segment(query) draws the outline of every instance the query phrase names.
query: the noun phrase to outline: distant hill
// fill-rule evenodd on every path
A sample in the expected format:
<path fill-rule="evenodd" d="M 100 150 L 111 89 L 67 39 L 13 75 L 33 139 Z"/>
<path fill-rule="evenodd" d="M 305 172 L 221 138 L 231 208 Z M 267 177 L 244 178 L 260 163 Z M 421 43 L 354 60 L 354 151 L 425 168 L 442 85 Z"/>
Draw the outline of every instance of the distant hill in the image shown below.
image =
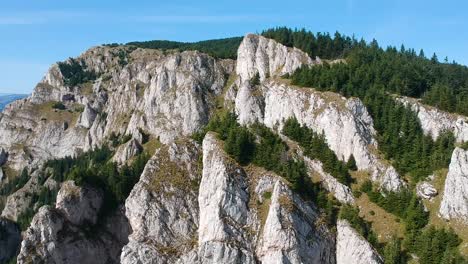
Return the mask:
<path fill-rule="evenodd" d="M 16 100 L 21 99 L 27 97 L 27 95 L 25 94 L 0 94 L 0 111 L 2 111 L 6 105 Z"/>

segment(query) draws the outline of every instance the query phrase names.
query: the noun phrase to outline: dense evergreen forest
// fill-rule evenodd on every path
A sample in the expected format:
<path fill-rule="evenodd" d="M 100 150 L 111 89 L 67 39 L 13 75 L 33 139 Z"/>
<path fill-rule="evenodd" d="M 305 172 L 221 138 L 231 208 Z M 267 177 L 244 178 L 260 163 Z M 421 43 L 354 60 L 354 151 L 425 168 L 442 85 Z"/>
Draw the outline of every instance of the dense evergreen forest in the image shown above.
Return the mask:
<path fill-rule="evenodd" d="M 346 96 L 355 96 L 361 98 L 366 105 L 375 122 L 375 127 L 379 133 L 378 140 L 380 145 L 380 149 L 402 175 L 409 174 L 412 180 L 416 182 L 423 179 L 435 170 L 448 166 L 455 140 L 452 134 L 446 132 L 435 142 L 428 136 L 424 135 L 416 114 L 390 96 L 389 93 L 397 93 L 405 95 L 418 96 L 422 95 L 431 88 L 430 84 L 437 80 L 435 87 L 441 87 L 442 80 L 446 86 L 457 87 L 468 83 L 468 69 L 463 76 L 464 67 L 454 64 L 439 64 L 435 59 L 429 60 L 422 56 L 416 56 L 413 50 L 406 50 L 398 51 L 393 48 L 381 49 L 375 41 L 370 44 L 336 33 L 334 37 L 320 34 L 316 36 L 312 33 L 304 30 L 296 31 L 284 28 L 278 28 L 262 32 L 265 36 L 273 38 L 288 45 L 305 49 L 308 53 L 327 58 L 346 58 L 346 63 L 342 63 L 312 67 L 303 67 L 290 76 L 293 84 L 308 87 L 313 87 L 321 91 L 331 91 L 340 93 Z M 413 71 L 418 69 L 424 71 L 425 75 Z M 454 78 L 455 72 L 461 71 L 458 78 Z M 460 105 L 468 104 L 467 100 L 461 101 Z"/>
<path fill-rule="evenodd" d="M 368 44 L 363 40 L 358 40 L 353 37 L 344 36 L 337 32 L 332 36 L 328 34 L 314 33 L 304 30 L 293 30 L 286 28 L 276 28 L 262 32 L 264 36 L 274 39 L 290 47 L 296 47 L 306 52 L 312 57 L 318 56 L 323 59 L 346 59 L 346 63 L 333 67 L 317 68 L 309 75 L 314 75 L 313 81 L 308 81 L 305 73 L 295 76 L 297 83 L 313 82 L 314 87 L 320 87 L 342 92 L 347 95 L 364 96 L 367 90 L 374 86 L 381 87 L 385 92 L 420 98 L 426 103 L 447 111 L 468 115 L 468 67 L 453 62 L 449 63 L 447 59 L 440 63 L 435 53 L 429 60 L 421 49 L 418 53 L 413 49 L 407 49 L 402 45 L 399 49 L 395 47 L 381 48 L 375 40 Z"/>
<path fill-rule="evenodd" d="M 222 39 L 210 40 L 195 42 L 179 42 L 173 41 L 159 40 L 140 42 L 130 42 L 125 45 L 129 45 L 141 48 L 158 49 L 167 50 L 176 49 L 181 51 L 192 50 L 197 50 L 201 52 L 206 53 L 216 58 L 229 59 L 237 59 L 237 50 L 243 38 L 241 37 L 233 37 Z"/>
<path fill-rule="evenodd" d="M 422 51 L 417 56 L 414 50 L 407 50 L 402 46 L 400 50 L 390 47 L 385 50 L 379 47 L 376 40 L 369 44 L 336 33 L 333 38 L 326 34 L 315 35 L 304 30 L 299 31 L 282 28 L 277 28 L 262 32 L 265 36 L 278 40 L 284 44 L 302 49 L 310 55 L 328 59 L 345 58 L 346 62 L 301 68 L 291 75 L 292 84 L 305 87 L 313 87 L 321 91 L 330 91 L 340 93 L 347 97 L 353 96 L 358 97 L 364 102 L 374 120 L 374 125 L 378 133 L 379 148 L 384 154 L 386 159 L 390 160 L 401 175 L 407 175 L 412 184 L 424 179 L 434 171 L 448 166 L 455 142 L 453 134 L 448 132 L 441 134 L 436 141 L 424 134 L 416 114 L 394 98 L 392 94 L 419 97 L 426 103 L 453 112 L 468 113 L 467 89 L 468 85 L 468 68 L 454 63 L 440 63 L 435 55 L 430 60 L 425 57 Z M 406 229 L 404 240 L 394 238 L 384 246 L 377 244 L 367 223 L 360 218 L 356 209 L 342 207 L 340 217 L 348 220 L 354 228 L 370 241 L 381 253 L 385 258 L 385 263 L 408 263 L 408 253 L 416 254 L 419 258 L 419 263 L 466 263 L 457 250 L 460 240 L 452 230 L 437 229 L 427 226 L 429 216 L 420 201 L 412 190 L 404 190 L 399 193 L 385 192 L 375 189 L 370 181 L 366 181 L 359 190 L 366 193 L 371 201 L 402 220 Z M 315 152 L 319 149 L 312 141 L 319 136 L 310 131 L 311 135 L 303 134 L 308 130 L 301 127 L 293 120 L 288 120 L 286 128 L 297 132 L 282 131 L 287 135 L 298 142 L 304 149 L 311 149 L 319 160 L 321 155 Z M 340 170 L 327 168 L 330 173 L 343 181 Z M 329 164 L 335 159 L 329 157 Z M 333 165 L 337 168 L 344 165 Z"/>

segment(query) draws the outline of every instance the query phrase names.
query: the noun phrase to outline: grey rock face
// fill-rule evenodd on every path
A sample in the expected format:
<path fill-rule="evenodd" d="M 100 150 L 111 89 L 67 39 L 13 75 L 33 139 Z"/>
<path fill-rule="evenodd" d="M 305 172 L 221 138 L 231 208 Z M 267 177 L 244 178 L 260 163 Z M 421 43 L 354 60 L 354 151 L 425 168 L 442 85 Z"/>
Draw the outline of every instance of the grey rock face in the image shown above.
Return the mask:
<path fill-rule="evenodd" d="M 239 79 L 237 83 L 238 88 L 235 99 L 235 109 L 240 124 L 249 124 L 260 122 L 271 128 L 277 127 L 281 129 L 283 123 L 287 118 L 294 117 L 303 125 L 307 126 L 319 133 L 323 132 L 328 143 L 339 159 L 346 161 L 352 153 L 356 160 L 358 168 L 362 170 L 371 170 L 372 180 L 378 182 L 382 188 L 392 191 L 398 191 L 405 185 L 394 168 L 381 161 L 374 152 L 378 147 L 375 137 L 376 133 L 373 127 L 373 121 L 363 103 L 358 98 L 347 99 L 337 94 L 329 92 L 317 92 L 312 89 L 302 89 L 284 84 L 280 81 L 271 80 L 263 81 L 258 87 L 251 87 L 248 81 L 258 72 L 262 81 L 267 75 L 276 76 L 291 72 L 304 65 L 312 66 L 321 62 L 313 62 L 306 53 L 295 49 L 290 49 L 272 40 L 260 36 L 246 35 L 238 50 L 237 72 Z"/>
<path fill-rule="evenodd" d="M 64 216 L 58 211 L 48 206 L 40 207 L 39 212 L 34 217 L 30 226 L 24 234 L 23 242 L 21 244 L 21 249 L 17 259 L 17 263 L 77 263 L 119 263 L 114 257 L 119 255 L 120 250 L 119 246 L 112 242 L 114 238 L 110 236 L 105 232 L 96 232 L 91 236 L 76 226 L 68 222 Z"/>
<path fill-rule="evenodd" d="M 449 113 L 442 111 L 434 107 L 422 104 L 421 102 L 415 99 L 404 97 L 400 97 L 396 100 L 398 100 L 404 104 L 410 106 L 412 110 L 416 112 L 421 123 L 422 128 L 426 134 L 431 136 L 435 140 L 442 132 L 447 131 L 452 131 L 454 134 L 458 142 L 463 142 L 468 141 L 468 117 L 463 116 Z"/>
<path fill-rule="evenodd" d="M 198 163 L 200 148 L 191 141 L 185 140 L 159 148 L 147 164 L 139 182 L 135 186 L 126 201 L 126 215 L 133 231 L 129 238 L 129 242 L 123 249 L 121 256 L 121 263 L 172 263 L 183 260 L 197 244 L 197 232 L 199 213 L 197 200 L 198 184 L 201 177 L 201 169 Z"/>
<path fill-rule="evenodd" d="M 143 147 L 140 144 L 136 139 L 131 139 L 130 141 L 120 146 L 119 147 L 113 157 L 112 160 L 117 163 L 122 164 L 128 161 L 132 158 L 135 157 L 143 151 Z"/>
<path fill-rule="evenodd" d="M 264 107 L 258 106 L 258 109 L 262 108 L 261 112 L 256 112 L 256 108 L 248 107 L 250 102 L 242 102 L 241 98 L 236 99 L 236 110 L 239 114 L 239 121 L 249 123 L 256 121 L 262 122 L 268 127 L 282 129 L 283 122 L 289 118 L 295 117 L 299 123 L 308 127 L 319 133 L 324 133 L 327 143 L 340 160 L 347 161 L 351 154 L 355 157 L 358 168 L 362 170 L 369 170 L 372 176 L 372 180 L 378 182 L 382 188 L 393 191 L 398 191 L 405 185 L 394 168 L 379 159 L 375 152 L 378 147 L 375 137 L 376 133 L 373 127 L 373 121 L 362 102 L 357 99 L 347 99 L 336 94 L 327 92 L 317 92 L 311 89 L 302 89 L 289 86 L 276 81 L 269 81 L 262 84 L 261 91 L 264 97 Z M 250 118 L 240 119 L 244 116 L 250 116 Z"/>
<path fill-rule="evenodd" d="M 83 111 L 80 116 L 78 121 L 78 125 L 88 129 L 91 128 L 92 125 L 97 115 L 96 111 L 94 109 L 90 108 L 92 107 L 88 104 L 87 103 Z"/>
<path fill-rule="evenodd" d="M 355 199 L 350 188 L 346 185 L 342 184 L 335 178 L 331 175 L 327 173 L 323 170 L 323 164 L 319 161 L 315 160 L 311 160 L 304 156 L 304 160 L 310 172 L 314 172 L 318 174 L 322 180 L 322 184 L 326 190 L 333 194 L 336 199 L 342 203 L 350 204 L 354 204 Z"/>
<path fill-rule="evenodd" d="M 246 172 L 232 161 L 221 149 L 221 144 L 213 134 L 207 134 L 203 143 L 203 176 L 199 191 L 200 214 L 199 239 L 199 258 L 204 263 L 213 263 L 243 261 L 247 263 L 255 262 L 255 257 L 265 263 L 299 263 L 304 262 L 333 263 L 335 258 L 334 249 L 334 238 L 329 234 L 326 228 L 317 224 L 319 218 L 315 208 L 291 192 L 278 176 L 270 173 Z M 251 205 L 256 203 L 257 199 L 267 209 L 268 213 L 262 216 L 261 209 Z M 270 202 L 265 197 L 267 192 L 271 194 Z M 309 243 L 307 238 L 312 239 L 316 243 Z"/>
<path fill-rule="evenodd" d="M 16 254 L 18 249 L 21 242 L 21 234 L 18 226 L 14 223 L 8 220 L 4 219 L 0 219 L 0 263 L 6 263 L 10 259 Z"/>
<path fill-rule="evenodd" d="M 303 65 L 308 65 L 313 64 L 312 59 L 304 52 L 296 48 L 289 48 L 275 41 L 258 35 L 249 34 L 244 37 L 238 51 L 238 59 L 236 69 L 236 71 L 242 82 L 249 80 L 257 73 L 259 74 L 261 80 L 263 80 L 268 76 L 280 76 L 289 73 L 293 73 L 298 68 Z"/>
<path fill-rule="evenodd" d="M 337 224 L 337 264 L 359 263 L 368 264 L 383 264 L 383 259 L 377 252 L 365 239 L 354 230 L 346 220 L 339 220 Z"/>
<path fill-rule="evenodd" d="M 221 93 L 229 75 L 234 68 L 232 60 L 217 60 L 209 56 L 195 51 L 177 52 L 166 54 L 160 51 L 139 49 L 133 50 L 123 48 L 97 47 L 89 50 L 77 58 L 101 76 L 97 80 L 74 87 L 67 87 L 57 65 L 52 66 L 29 98 L 15 102 L 7 107 L 0 116 L 0 146 L 10 153 L 9 166 L 20 171 L 25 165 L 32 166 L 48 159 L 71 156 L 99 145 L 112 133 L 137 135 L 141 128 L 164 143 L 168 143 L 181 136 L 188 136 L 205 124 L 214 106 L 213 98 Z M 124 52 L 130 62 L 123 67 L 119 63 L 118 52 Z M 67 110 L 52 109 L 53 101 L 62 101 Z"/>
<path fill-rule="evenodd" d="M 245 231 L 246 226 L 248 226 L 248 210 L 249 194 L 247 190 L 247 181 L 245 172 L 229 159 L 219 146 L 220 142 L 216 140 L 213 134 L 207 134 L 203 142 L 203 176 L 200 186 L 200 190 L 198 198 L 200 210 L 200 217 L 198 233 L 199 251 L 199 255 L 201 263 L 254 263 L 255 260 L 253 252 L 249 249 L 253 247 L 251 243 L 252 239 Z"/>
<path fill-rule="evenodd" d="M 78 187 L 72 180 L 63 183 L 58 195 L 55 208 L 48 206 L 41 207 L 33 219 L 30 226 L 24 233 L 20 252 L 18 256 L 18 263 L 97 263 L 118 263 L 122 246 L 128 242 L 127 238 L 129 230 L 128 224 L 119 210 L 102 221 L 102 226 L 96 226 L 100 207 L 102 203 L 103 195 L 101 191 L 90 187 Z"/>
<path fill-rule="evenodd" d="M 103 195 L 102 191 L 91 187 L 80 187 L 76 185 L 74 181 L 67 181 L 62 184 L 60 191 L 58 193 L 56 201 L 56 208 L 63 214 L 66 219 L 75 225 L 80 225 L 87 224 L 92 225 L 96 224 L 99 211 L 101 208 L 103 201 Z"/>
<path fill-rule="evenodd" d="M 436 196 L 437 196 L 438 193 L 434 186 L 427 182 L 421 182 L 417 184 L 416 189 L 416 194 L 420 197 L 424 199 L 431 199 Z"/>
<path fill-rule="evenodd" d="M 446 219 L 457 219 L 468 223 L 468 152 L 460 148 L 456 148 L 453 153 L 449 167 L 449 171 L 445 183 L 444 192 L 439 212 L 440 216 Z"/>
<path fill-rule="evenodd" d="M 21 188 L 12 194 L 8 196 L 4 207 L 2 213 L 2 217 L 16 222 L 19 216 L 23 213 L 29 208 L 34 206 L 32 199 L 33 194 L 38 192 L 40 188 L 39 184 L 40 176 L 40 171 L 37 170 L 32 173 L 30 178 L 28 182 Z"/>

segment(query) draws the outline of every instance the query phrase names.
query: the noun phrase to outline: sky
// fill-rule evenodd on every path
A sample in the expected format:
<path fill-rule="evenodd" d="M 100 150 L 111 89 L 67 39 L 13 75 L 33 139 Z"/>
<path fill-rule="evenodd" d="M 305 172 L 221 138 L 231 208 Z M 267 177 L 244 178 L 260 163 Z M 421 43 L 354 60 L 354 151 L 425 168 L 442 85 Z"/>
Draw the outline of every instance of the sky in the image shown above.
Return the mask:
<path fill-rule="evenodd" d="M 162 39 L 182 41 L 194 41 L 244 35 L 248 33 L 255 33 L 271 27 L 284 26 L 295 28 L 305 28 L 314 32 L 338 32 L 368 40 L 377 39 L 382 46 L 393 45 L 399 47 L 403 43 L 407 48 L 424 49 L 426 55 L 436 52 L 440 60 L 446 57 L 468 66 L 468 1 L 462 0 L 325 0 L 274 0 L 188 1 L 174 0 L 168 1 L 150 0 L 146 1 L 86 0 L 73 1 L 41 0 L 0 0 L 0 93 L 30 93 L 41 79 L 51 64 L 71 57 L 75 57 L 91 47 L 105 43 L 124 43 L 132 41 Z"/>

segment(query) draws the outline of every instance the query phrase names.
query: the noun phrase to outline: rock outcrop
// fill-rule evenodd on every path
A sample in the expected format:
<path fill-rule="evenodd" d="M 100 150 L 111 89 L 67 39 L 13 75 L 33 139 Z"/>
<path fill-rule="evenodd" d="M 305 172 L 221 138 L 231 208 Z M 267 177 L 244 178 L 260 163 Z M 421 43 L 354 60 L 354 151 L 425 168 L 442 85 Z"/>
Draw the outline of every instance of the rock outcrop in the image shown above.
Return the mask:
<path fill-rule="evenodd" d="M 455 137 L 458 142 L 464 142 L 468 141 L 468 117 L 463 116 L 449 113 L 438 109 L 434 107 L 422 104 L 419 100 L 411 98 L 405 97 L 399 97 L 396 99 L 406 105 L 410 106 L 413 111 L 417 113 L 419 119 L 423 130 L 426 134 L 431 136 L 435 140 L 443 131 L 452 131 Z"/>
<path fill-rule="evenodd" d="M 431 199 L 436 196 L 437 196 L 438 192 L 433 185 L 428 182 L 423 181 L 423 182 L 418 183 L 416 187 L 416 193 L 418 196 L 419 197 L 425 199 Z"/>
<path fill-rule="evenodd" d="M 342 203 L 349 204 L 354 204 L 355 200 L 354 196 L 353 196 L 351 188 L 339 182 L 338 180 L 328 173 L 323 170 L 323 164 L 319 161 L 315 160 L 311 160 L 307 157 L 303 157 L 304 161 L 309 169 L 309 173 L 316 173 L 322 181 L 322 186 L 328 191 L 333 194 L 336 199 Z"/>
<path fill-rule="evenodd" d="M 446 219 L 457 219 L 462 221 L 468 223 L 468 151 L 464 150 L 460 148 L 456 148 L 453 153 L 449 167 L 449 170 L 446 178 L 443 196 L 439 212 L 440 216 Z"/>
<path fill-rule="evenodd" d="M 30 178 L 26 184 L 21 188 L 8 196 L 4 207 L 1 216 L 12 221 L 17 221 L 19 216 L 34 206 L 32 197 L 40 190 L 40 186 L 41 170 L 36 170 L 31 174 Z"/>
<path fill-rule="evenodd" d="M 123 164 L 128 161 L 140 154 L 143 150 L 143 148 L 139 142 L 135 139 L 131 139 L 126 143 L 120 146 L 119 147 L 113 157 L 112 160 L 120 164 Z"/>
<path fill-rule="evenodd" d="M 143 173 L 127 199 L 125 204 L 127 217 L 133 231 L 129 238 L 129 243 L 123 248 L 121 256 L 121 263 L 174 263 L 188 256 L 192 250 L 196 247 L 198 239 L 198 224 L 199 214 L 197 197 L 198 193 L 198 186 L 201 176 L 201 170 L 198 160 L 200 153 L 200 148 L 193 141 L 186 140 L 160 147 L 148 162 Z M 186 263 L 195 263 L 189 261 Z"/>
<path fill-rule="evenodd" d="M 82 225 L 86 224 L 91 225 L 96 225 L 99 211 L 103 203 L 103 194 L 101 190 L 87 186 L 83 187 L 77 186 L 74 181 L 65 181 L 62 185 L 60 190 L 57 195 L 56 202 L 56 207 L 64 216 L 68 221 L 75 225 Z"/>
<path fill-rule="evenodd" d="M 304 52 L 296 48 L 289 48 L 273 40 L 254 34 L 247 34 L 244 38 L 238 50 L 236 71 L 242 82 L 249 80 L 254 77 L 258 72 L 261 81 L 262 80 L 269 76 L 280 76 L 288 73 L 292 73 L 297 69 L 303 65 L 309 65 L 313 64 L 312 59 Z"/>
<path fill-rule="evenodd" d="M 337 252 L 336 263 L 339 264 L 357 263 L 368 264 L 383 264 L 383 259 L 377 252 L 361 235 L 356 232 L 346 220 L 338 220 L 337 225 Z"/>
<path fill-rule="evenodd" d="M 255 263 L 255 255 L 262 263 L 300 263 L 304 262 L 333 263 L 335 258 L 334 254 L 333 237 L 328 234 L 326 227 L 315 224 L 319 217 L 315 208 L 298 197 L 282 181 L 278 176 L 268 172 L 260 173 L 254 171 L 246 172 L 227 156 L 221 149 L 222 143 L 217 140 L 214 134 L 207 134 L 203 143 L 203 176 L 199 191 L 200 214 L 199 239 L 199 258 L 204 263 L 236 263 L 240 261 L 244 263 Z M 267 215 L 262 214 L 262 209 L 257 208 L 258 203 L 262 204 L 263 210 L 267 209 Z M 265 198 L 268 192 L 271 198 Z M 248 206 L 256 203 L 257 206 Z"/>
<path fill-rule="evenodd" d="M 90 187 L 79 187 L 70 181 L 63 184 L 59 192 L 55 208 L 50 206 L 42 206 L 34 217 L 29 228 L 25 231 L 17 263 L 90 263 L 118 263 L 121 249 L 123 245 L 117 233 L 122 231 L 109 228 L 109 224 L 104 223 L 103 227 L 95 225 L 102 203 L 102 193 Z M 114 228 L 123 228 L 119 221 L 113 221 Z"/>
<path fill-rule="evenodd" d="M 300 67 L 321 64 L 320 59 L 312 60 L 306 53 L 260 36 L 248 34 L 239 48 L 236 70 L 234 61 L 217 59 L 196 51 L 163 51 L 122 46 L 116 47 L 105 46 L 92 48 L 70 63 L 80 63 L 83 69 L 95 72 L 98 79 L 70 87 L 58 65 L 53 65 L 30 97 L 10 104 L 0 115 L 0 166 L 19 171 L 27 166 L 32 175 L 25 185 L 8 196 L 1 216 L 15 222 L 29 208 L 38 209 L 37 197 L 43 186 L 58 191 L 55 205 L 41 207 L 33 218 L 30 226 L 23 234 L 18 263 L 139 263 L 293 263 L 382 263 L 382 259 L 367 241 L 354 231 L 347 222 L 339 220 L 336 233 L 317 204 L 294 192 L 286 179 L 255 165 L 241 166 L 224 151 L 223 142 L 212 132 L 207 133 L 201 146 L 189 137 L 207 123 L 223 98 L 226 108 L 235 111 L 241 124 L 247 126 L 259 121 L 279 134 L 286 119 L 293 117 L 302 125 L 324 134 L 328 144 L 340 160 L 347 161 L 353 154 L 358 168 L 370 172 L 371 179 L 387 190 L 398 191 L 405 186 L 394 168 L 380 158 L 373 121 L 363 103 L 355 98 L 347 99 L 337 94 L 292 86 L 278 77 L 293 72 Z M 94 187 L 69 181 L 61 183 L 50 177 L 51 171 L 41 166 L 46 160 L 76 155 L 96 148 L 116 136 L 130 140 L 116 148 L 110 163 L 127 164 L 141 152 L 154 153 L 125 202 L 110 210 L 104 209 L 107 193 Z M 468 193 L 463 189 L 466 155 L 459 154 L 452 161 L 444 196 L 450 217 L 459 217 Z M 321 162 L 298 155 L 291 155 L 291 150 L 285 158 L 304 159 L 310 175 L 318 175 L 324 187 L 343 203 L 354 205 L 355 200 L 350 189 L 324 170 Z M 9 256 L 18 235 L 10 227 L 12 235 L 6 240 L 0 236 L 1 259 Z M 261 77 L 258 83 L 250 82 L 257 73 Z M 424 187 L 420 193 L 433 195 Z"/>
<path fill-rule="evenodd" d="M 121 263 L 255 263 L 259 260 L 265 263 L 303 263 L 311 261 L 318 263 L 335 263 L 335 239 L 325 226 L 318 225 L 319 217 L 316 208 L 293 193 L 280 177 L 266 171 L 255 169 L 246 171 L 227 155 L 222 148 L 222 142 L 218 140 L 214 134 L 208 133 L 203 142 L 203 171 L 198 167 L 199 147 L 190 141 L 185 141 L 165 146 L 158 150 L 145 169 L 139 183 L 136 185 L 126 203 L 127 213 L 133 232 L 130 236 L 130 241 L 124 248 L 121 255 Z"/>

